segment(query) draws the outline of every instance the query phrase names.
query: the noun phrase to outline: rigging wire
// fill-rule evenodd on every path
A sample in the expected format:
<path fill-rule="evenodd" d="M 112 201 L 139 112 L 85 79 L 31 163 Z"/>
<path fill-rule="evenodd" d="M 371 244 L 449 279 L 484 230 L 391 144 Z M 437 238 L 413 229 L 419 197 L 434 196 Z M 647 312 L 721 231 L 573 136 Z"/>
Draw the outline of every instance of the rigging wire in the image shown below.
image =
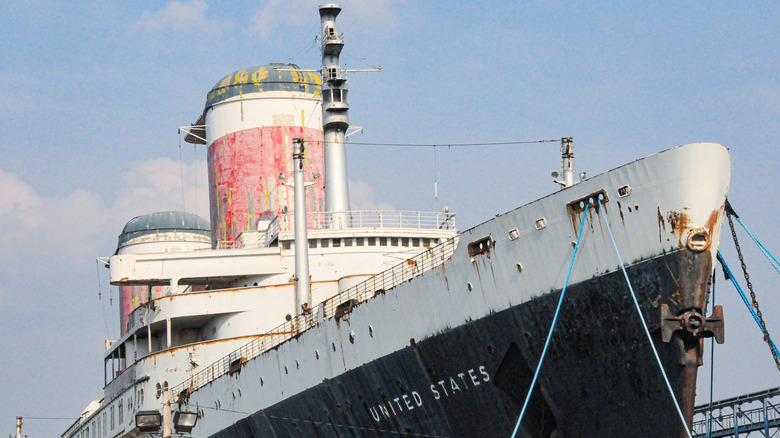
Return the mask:
<path fill-rule="evenodd" d="M 714 381 L 714 354 L 715 338 L 711 336 L 710 343 L 711 356 L 710 367 L 710 380 L 709 403 L 709 410 L 707 430 L 707 438 L 711 438 L 712 421 Z M 715 282 L 716 276 L 712 274 L 711 279 L 711 290 L 712 304 L 713 310 L 715 307 Z"/>
<path fill-rule="evenodd" d="M 624 277 L 626 281 L 638 314 L 639 319 L 641 323 L 650 345 L 665 382 L 680 418 L 682 422 L 683 427 L 687 434 L 688 438 L 692 438 L 691 430 L 689 429 L 688 424 L 682 412 L 665 370 L 661 361 L 654 343 L 644 318 L 639 304 L 617 246 L 607 218 L 607 214 L 602 214 L 603 218 L 606 225 L 623 273 Z M 599 210 L 603 209 L 600 197 L 598 200 Z"/>
<path fill-rule="evenodd" d="M 570 278 L 576 255 L 578 251 L 586 219 L 588 218 L 587 211 L 591 204 L 590 200 L 586 205 L 583 214 L 580 230 L 577 237 L 577 241 L 572 256 L 571 261 L 566 278 L 553 319 L 551 326 L 546 339 L 542 353 L 531 383 L 528 390 L 522 409 L 511 437 L 515 438 L 527 408 L 535 386 L 556 324 Z"/>
<path fill-rule="evenodd" d="M 763 321 L 763 318 L 756 314 L 757 306 L 752 305 L 748 301 L 742 289 L 719 251 L 717 252 L 717 259 L 721 264 L 727 277 L 729 278 L 745 304 L 759 328 L 762 332 L 764 341 L 768 344 L 771 353 L 779 370 L 780 370 L 780 364 L 778 360 L 780 353 L 769 334 Z M 754 299 L 753 301 L 757 304 L 755 301 L 755 296 L 751 288 L 751 293 Z M 749 280 L 748 283 L 750 285 Z"/>
<path fill-rule="evenodd" d="M 437 163 L 436 148 L 434 145 L 433 149 L 434 167 L 434 200 L 438 200 L 438 191 L 437 170 Z"/>
<path fill-rule="evenodd" d="M 194 152 L 194 165 L 193 163 L 194 168 L 192 172 L 194 175 L 195 197 L 194 201 L 195 205 L 194 212 L 196 215 L 199 214 L 198 207 L 198 197 L 199 193 L 198 180 L 198 171 L 197 166 L 198 168 L 197 144 L 193 144 Z"/>
<path fill-rule="evenodd" d="M 180 171 L 181 185 L 182 201 L 183 211 L 187 212 L 186 208 L 184 184 L 183 167 L 182 153 L 181 140 L 181 129 L 178 129 L 177 135 L 178 137 L 179 159 L 180 163 Z"/>
<path fill-rule="evenodd" d="M 734 216 L 737 221 L 743 228 L 759 248 L 764 256 L 770 263 L 776 271 L 780 274 L 780 263 L 777 259 L 758 239 L 747 227 L 741 220 L 738 215 L 734 214 Z"/>
<path fill-rule="evenodd" d="M 106 312 L 105 303 L 102 299 L 102 290 L 100 278 L 99 265 L 100 262 L 96 259 L 95 261 L 96 265 L 96 273 L 98 288 L 98 297 L 101 304 L 104 323 L 106 331 L 107 338 L 110 339 L 111 335 L 109 328 L 108 322 L 106 316 Z"/>
<path fill-rule="evenodd" d="M 525 144 L 548 143 L 553 142 L 557 143 L 561 140 L 534 140 L 532 141 L 516 141 L 494 142 L 472 143 L 428 143 L 385 143 L 363 142 L 348 142 L 347 144 L 357 145 L 376 146 L 401 147 L 440 147 L 444 146 L 449 147 L 464 147 L 487 146 L 518 145 Z M 309 142 L 325 142 L 323 141 L 309 140 Z"/>
<path fill-rule="evenodd" d="M 349 55 L 345 55 L 345 57 L 353 59 L 373 69 L 377 69 L 381 67 L 377 66 L 379 65 L 375 66 L 367 62 L 367 58 L 363 57 L 364 58 L 359 58 Z"/>
<path fill-rule="evenodd" d="M 305 37 L 303 42 L 299 49 L 291 56 L 287 58 L 290 62 L 297 56 L 303 52 L 307 52 L 311 51 L 315 46 L 316 48 L 319 38 L 319 37 L 316 33 L 313 40 L 310 40 L 308 36 Z M 303 34 L 309 35 L 315 31 L 315 29 L 321 25 L 319 22 L 314 24 Z"/>

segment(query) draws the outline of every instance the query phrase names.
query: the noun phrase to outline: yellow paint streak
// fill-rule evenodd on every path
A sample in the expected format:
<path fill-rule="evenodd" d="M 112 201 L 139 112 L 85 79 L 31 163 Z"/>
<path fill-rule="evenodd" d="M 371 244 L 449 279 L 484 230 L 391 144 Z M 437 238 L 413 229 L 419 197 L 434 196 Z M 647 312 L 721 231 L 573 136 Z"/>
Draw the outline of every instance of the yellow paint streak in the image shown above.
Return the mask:
<path fill-rule="evenodd" d="M 233 84 L 244 84 L 248 82 L 249 76 L 248 72 L 245 70 L 240 70 L 236 72 L 233 82 Z"/>
<path fill-rule="evenodd" d="M 263 80 L 267 78 L 269 72 L 268 71 L 264 66 L 256 71 L 251 75 L 252 82 L 256 85 L 259 85 Z"/>

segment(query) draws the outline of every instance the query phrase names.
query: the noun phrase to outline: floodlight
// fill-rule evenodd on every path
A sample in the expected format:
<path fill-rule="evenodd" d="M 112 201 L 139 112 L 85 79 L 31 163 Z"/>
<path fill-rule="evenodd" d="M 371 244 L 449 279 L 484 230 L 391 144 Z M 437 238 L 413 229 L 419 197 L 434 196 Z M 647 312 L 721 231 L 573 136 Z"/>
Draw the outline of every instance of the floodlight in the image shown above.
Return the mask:
<path fill-rule="evenodd" d="M 162 423 L 161 418 L 161 414 L 157 411 L 151 410 L 149 411 L 139 411 L 136 415 L 136 427 L 142 432 L 154 432 L 159 430 Z"/>
<path fill-rule="evenodd" d="M 175 411 L 173 418 L 174 427 L 176 432 L 182 432 L 189 433 L 195 427 L 198 417 L 197 413 L 191 412 L 179 411 Z"/>

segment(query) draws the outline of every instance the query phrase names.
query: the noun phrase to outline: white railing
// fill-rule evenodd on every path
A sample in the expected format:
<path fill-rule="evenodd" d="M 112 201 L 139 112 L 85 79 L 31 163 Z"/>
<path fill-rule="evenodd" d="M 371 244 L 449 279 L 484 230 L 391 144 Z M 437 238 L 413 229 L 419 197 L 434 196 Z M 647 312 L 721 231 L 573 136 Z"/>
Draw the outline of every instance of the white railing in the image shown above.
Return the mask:
<path fill-rule="evenodd" d="M 455 230 L 455 214 L 439 212 L 382 211 L 349 211 L 347 212 L 307 212 L 307 219 L 308 229 L 312 230 L 333 229 L 437 229 Z M 276 217 L 268 228 L 277 227 L 279 231 L 294 231 L 294 214 L 284 214 Z"/>
<path fill-rule="evenodd" d="M 297 336 L 315 325 L 319 318 L 327 319 L 349 313 L 354 306 L 386 291 L 399 284 L 441 265 L 452 256 L 457 246 L 458 238 L 456 236 L 422 252 L 324 301 L 305 314 L 300 314 L 257 338 L 226 356 L 207 366 L 187 380 L 172 388 L 172 395 L 180 402 L 186 400 L 190 393 L 222 376 L 240 368 L 245 362 Z"/>

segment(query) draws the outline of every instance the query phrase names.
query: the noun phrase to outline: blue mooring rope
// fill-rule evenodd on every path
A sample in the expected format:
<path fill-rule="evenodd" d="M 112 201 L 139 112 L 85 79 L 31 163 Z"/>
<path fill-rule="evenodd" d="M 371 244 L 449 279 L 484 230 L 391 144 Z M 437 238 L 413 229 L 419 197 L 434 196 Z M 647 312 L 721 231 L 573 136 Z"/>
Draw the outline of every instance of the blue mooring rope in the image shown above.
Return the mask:
<path fill-rule="evenodd" d="M 545 343 L 544 348 L 526 397 L 519 417 L 511 437 L 515 438 L 527 408 L 529 402 L 547 351 L 557 320 L 565 294 L 570 277 L 582 234 L 587 214 L 588 209 L 592 202 L 588 202 L 583 213 L 583 217 L 571 261 L 563 288 L 558 303 L 550 329 Z"/>
<path fill-rule="evenodd" d="M 778 355 L 780 355 L 780 353 L 773 340 L 768 335 L 768 334 L 762 326 L 760 320 L 745 295 L 744 292 L 736 280 L 721 253 L 718 250 L 718 257 L 727 275 L 736 289 L 752 316 L 761 331 L 767 339 L 771 346 Z"/>
<path fill-rule="evenodd" d="M 606 213 L 602 215 L 620 263 L 621 268 L 628 285 L 630 292 L 641 322 L 649 342 L 673 401 L 688 437 L 692 438 L 692 436 L 668 378 L 652 339 L 648 328 L 643 318 L 641 309 L 632 286 L 617 246 L 607 218 Z M 600 211 L 601 209 L 601 198 L 598 201 Z"/>
<path fill-rule="evenodd" d="M 737 221 L 743 228 L 751 238 L 756 244 L 767 259 L 777 272 L 780 274 L 780 263 L 775 257 L 758 239 L 744 224 L 738 216 L 734 215 L 734 216 Z"/>

